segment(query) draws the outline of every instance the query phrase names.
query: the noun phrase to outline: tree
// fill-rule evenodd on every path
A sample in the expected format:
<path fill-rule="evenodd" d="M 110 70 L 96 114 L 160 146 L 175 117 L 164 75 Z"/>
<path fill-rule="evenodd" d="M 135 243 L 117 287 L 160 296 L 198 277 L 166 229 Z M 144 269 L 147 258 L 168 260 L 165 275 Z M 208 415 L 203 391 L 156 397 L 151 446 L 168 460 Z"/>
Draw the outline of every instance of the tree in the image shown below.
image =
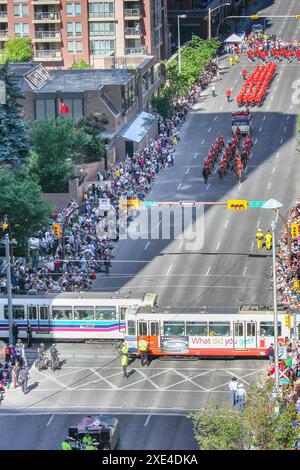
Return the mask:
<path fill-rule="evenodd" d="M 40 230 L 47 225 L 52 208 L 44 202 L 40 194 L 41 190 L 40 186 L 21 172 L 0 169 L 0 220 L 3 220 L 6 215 L 11 227 L 13 235 L 16 239 L 20 248 L 25 252 L 26 243 L 28 238 L 34 236 Z"/>
<path fill-rule="evenodd" d="M 14 38 L 9 40 L 5 42 L 1 59 L 3 63 L 8 60 L 10 62 L 27 62 L 31 60 L 33 55 L 33 50 L 32 45 L 29 39 L 24 37 L 19 38 Z"/>
<path fill-rule="evenodd" d="M 109 121 L 106 115 L 102 113 L 91 113 L 86 117 L 82 117 L 77 124 L 77 128 L 83 130 L 87 135 L 91 137 L 90 141 L 86 144 L 85 151 L 89 161 L 101 160 L 105 160 L 105 168 L 107 171 L 107 153 L 105 144 L 104 140 L 101 136 L 101 134 L 105 129 Z"/>
<path fill-rule="evenodd" d="M 79 70 L 88 69 L 92 68 L 86 61 L 82 60 L 78 61 L 73 61 L 73 62 L 70 68 L 72 70 Z"/>
<path fill-rule="evenodd" d="M 153 96 L 150 98 L 150 102 L 155 112 L 157 112 L 163 119 L 167 119 L 170 116 L 172 108 L 172 98 L 171 91 L 169 87 L 163 87 L 159 96 Z"/>
<path fill-rule="evenodd" d="M 7 61 L 3 66 L 0 66 L 0 79 L 5 83 L 6 89 L 6 104 L 0 106 L 0 164 L 5 164 L 13 167 L 17 167 L 25 163 L 28 158 L 30 149 L 29 138 L 29 129 L 27 125 L 21 117 L 22 104 L 21 106 L 20 101 L 24 98 L 21 92 L 16 76 L 9 71 L 9 65 Z"/>
<path fill-rule="evenodd" d="M 218 402 L 212 402 L 208 407 L 195 413 L 190 416 L 193 422 L 195 431 L 195 437 L 201 450 L 235 450 L 244 448 L 243 435 L 243 425 L 240 414 L 232 412 L 229 406 L 221 407 Z"/>
<path fill-rule="evenodd" d="M 31 132 L 32 149 L 34 153 L 31 160 L 31 172 L 38 177 L 38 180 L 44 192 L 62 192 L 67 190 L 68 181 L 74 170 L 74 166 L 72 163 L 81 152 L 83 152 L 90 139 L 82 130 L 75 128 L 73 119 L 62 117 L 56 118 L 51 118 L 41 121 L 37 121 L 33 124 Z"/>

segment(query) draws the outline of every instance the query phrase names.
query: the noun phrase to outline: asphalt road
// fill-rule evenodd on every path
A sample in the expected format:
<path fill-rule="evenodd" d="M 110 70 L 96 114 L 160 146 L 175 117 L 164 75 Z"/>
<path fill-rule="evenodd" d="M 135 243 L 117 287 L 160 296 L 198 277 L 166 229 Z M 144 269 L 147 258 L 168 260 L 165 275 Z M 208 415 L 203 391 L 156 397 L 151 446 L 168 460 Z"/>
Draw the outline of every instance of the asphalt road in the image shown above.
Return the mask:
<path fill-rule="evenodd" d="M 271 304 L 272 296 L 270 285 L 271 255 L 264 250 L 258 254 L 256 248 L 255 233 L 259 226 L 266 232 L 273 218 L 272 212 L 257 208 L 242 212 L 232 212 L 221 206 L 206 206 L 204 218 L 197 219 L 204 227 L 204 244 L 197 249 L 190 250 L 183 240 L 147 239 L 121 240 L 114 251 L 113 267 L 109 276 L 99 275 L 93 290 L 131 292 L 142 294 L 146 292 L 158 292 L 159 305 L 198 306 L 239 306 L 244 303 L 261 304 Z M 177 147 L 175 165 L 161 172 L 146 200 L 153 201 L 176 201 L 189 200 L 221 202 L 230 199 L 264 200 L 275 198 L 284 204 L 282 211 L 286 215 L 296 199 L 300 196 L 297 185 L 300 176 L 299 155 L 296 151 L 296 118 L 299 108 L 292 102 L 293 82 L 298 79 L 299 63 L 280 64 L 264 105 L 260 108 L 254 108 L 254 146 L 250 162 L 241 184 L 237 185 L 232 175 L 227 175 L 223 183 L 214 175 L 205 186 L 202 176 L 202 162 L 219 132 L 229 138 L 231 130 L 231 112 L 237 110 L 235 102 L 227 104 L 224 91 L 229 87 L 233 88 L 233 97 L 238 93 L 242 85 L 241 70 L 245 65 L 249 72 L 255 67 L 244 58 L 230 70 L 225 59 L 222 63 L 222 78 L 216 85 L 217 96 L 213 99 L 210 90 L 205 91 L 198 104 L 194 107 L 181 131 L 181 141 Z M 299 20 L 274 20 L 270 30 L 289 40 L 299 37 Z M 277 1 L 265 10 L 270 14 L 292 14 L 298 12 L 296 0 L 289 2 L 288 11 L 285 0 Z M 279 223 L 278 236 L 283 228 Z"/>

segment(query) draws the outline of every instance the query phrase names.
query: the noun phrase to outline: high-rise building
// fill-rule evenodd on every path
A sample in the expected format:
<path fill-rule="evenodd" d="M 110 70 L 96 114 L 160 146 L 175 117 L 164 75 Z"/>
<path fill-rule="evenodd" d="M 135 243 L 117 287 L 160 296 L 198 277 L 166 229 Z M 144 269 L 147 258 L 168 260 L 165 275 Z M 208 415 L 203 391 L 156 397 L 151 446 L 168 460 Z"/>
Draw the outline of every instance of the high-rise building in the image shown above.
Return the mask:
<path fill-rule="evenodd" d="M 108 67 L 114 65 L 118 59 L 122 58 L 130 63 L 137 62 L 137 58 L 152 54 L 157 62 L 167 57 L 168 50 L 167 15 L 166 6 L 167 0 L 23 0 L 0 0 L 0 50 L 7 39 L 17 37 L 28 37 L 32 42 L 34 50 L 34 60 L 52 67 L 70 67 L 74 61 L 84 60 L 94 67 Z"/>

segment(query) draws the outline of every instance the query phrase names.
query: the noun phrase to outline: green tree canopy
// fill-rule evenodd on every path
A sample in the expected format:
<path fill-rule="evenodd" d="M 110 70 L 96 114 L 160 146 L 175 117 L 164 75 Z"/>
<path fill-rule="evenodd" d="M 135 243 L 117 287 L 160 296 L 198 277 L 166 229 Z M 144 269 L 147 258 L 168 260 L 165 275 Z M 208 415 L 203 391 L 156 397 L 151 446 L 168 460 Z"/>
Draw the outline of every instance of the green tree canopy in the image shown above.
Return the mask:
<path fill-rule="evenodd" d="M 9 69 L 9 65 L 7 61 L 4 65 L 0 66 L 0 79 L 5 83 L 6 89 L 6 104 L 0 106 L 0 163 L 8 165 L 13 167 L 17 167 L 25 163 L 28 158 L 30 149 L 29 138 L 29 128 L 21 116 L 22 106 L 20 102 L 23 98 L 17 78 Z"/>
<path fill-rule="evenodd" d="M 150 98 L 150 102 L 155 112 L 157 112 L 163 119 L 167 119 L 170 115 L 172 110 L 172 100 L 171 91 L 169 87 L 163 87 L 161 91 L 159 96 L 153 96 Z"/>
<path fill-rule="evenodd" d="M 0 169 L 0 219 L 2 221 L 6 215 L 11 226 L 13 235 L 16 239 L 20 247 L 26 248 L 26 243 L 28 238 L 33 236 L 48 223 L 50 213 L 52 208 L 44 202 L 40 194 L 41 190 L 40 186 L 22 173 L 9 170 Z"/>
<path fill-rule="evenodd" d="M 86 161 L 90 161 L 105 160 L 105 169 L 107 169 L 107 153 L 104 139 L 102 138 L 101 134 L 105 129 L 109 121 L 106 115 L 102 113 L 90 113 L 87 117 L 83 117 L 77 124 L 77 128 L 83 130 L 90 138 L 85 147 Z"/>
<path fill-rule="evenodd" d="M 8 60 L 10 62 L 27 62 L 31 60 L 33 55 L 33 50 L 32 45 L 29 39 L 24 37 L 16 38 L 10 39 L 4 43 L 3 51 L 1 57 L 1 61 L 4 62 Z"/>
<path fill-rule="evenodd" d="M 76 128 L 72 119 L 63 117 L 56 118 L 49 118 L 45 120 L 34 122 L 31 132 L 32 147 L 34 154 L 32 158 L 30 171 L 36 176 L 44 192 L 62 192 L 67 190 L 68 180 L 74 171 L 74 167 L 72 163 L 81 152 L 83 152 L 90 139 L 84 131 Z"/>
<path fill-rule="evenodd" d="M 78 61 L 74 61 L 71 66 L 70 69 L 73 70 L 77 70 L 88 69 L 92 68 L 86 61 L 82 60 Z"/>

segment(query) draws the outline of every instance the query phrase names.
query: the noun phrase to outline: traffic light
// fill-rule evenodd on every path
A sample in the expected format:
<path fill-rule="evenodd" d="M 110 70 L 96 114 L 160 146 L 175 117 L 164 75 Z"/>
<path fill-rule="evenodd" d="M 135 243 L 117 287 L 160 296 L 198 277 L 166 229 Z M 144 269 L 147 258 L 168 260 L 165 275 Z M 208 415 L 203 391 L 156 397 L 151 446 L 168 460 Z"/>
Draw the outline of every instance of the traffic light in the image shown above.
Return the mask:
<path fill-rule="evenodd" d="M 53 236 L 56 238 L 60 238 L 61 232 L 61 224 L 59 223 L 54 223 L 53 226 Z"/>
<path fill-rule="evenodd" d="M 227 208 L 230 210 L 247 210 L 248 208 L 248 201 L 246 200 L 228 200 L 227 203 Z"/>
<path fill-rule="evenodd" d="M 252 15 L 249 17 L 253 20 L 255 20 L 259 19 L 259 15 Z"/>
<path fill-rule="evenodd" d="M 294 284 L 294 288 L 296 292 L 300 292 L 300 281 L 298 280 L 293 282 Z"/>
<path fill-rule="evenodd" d="M 299 225 L 297 224 L 291 224 L 291 233 L 293 238 L 298 238 L 299 236 Z"/>
<path fill-rule="evenodd" d="M 292 315 L 288 314 L 289 315 L 285 315 L 284 320 L 285 318 L 285 326 L 289 328 L 293 327 L 292 326 Z"/>

